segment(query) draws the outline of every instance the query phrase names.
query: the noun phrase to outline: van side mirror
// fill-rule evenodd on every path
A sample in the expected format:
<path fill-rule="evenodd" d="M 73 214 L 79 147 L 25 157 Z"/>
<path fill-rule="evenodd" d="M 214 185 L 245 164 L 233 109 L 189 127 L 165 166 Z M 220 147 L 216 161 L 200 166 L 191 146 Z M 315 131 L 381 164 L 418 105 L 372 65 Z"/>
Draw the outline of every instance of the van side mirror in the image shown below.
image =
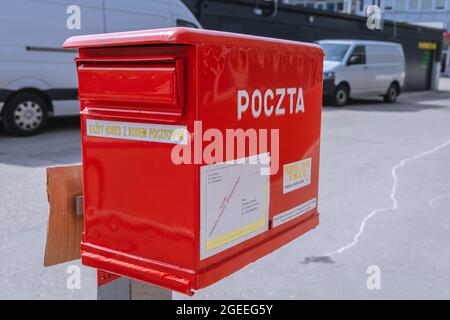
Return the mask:
<path fill-rule="evenodd" d="M 360 62 L 360 56 L 354 55 L 352 55 L 349 59 L 347 63 L 347 65 L 352 65 L 359 64 Z"/>

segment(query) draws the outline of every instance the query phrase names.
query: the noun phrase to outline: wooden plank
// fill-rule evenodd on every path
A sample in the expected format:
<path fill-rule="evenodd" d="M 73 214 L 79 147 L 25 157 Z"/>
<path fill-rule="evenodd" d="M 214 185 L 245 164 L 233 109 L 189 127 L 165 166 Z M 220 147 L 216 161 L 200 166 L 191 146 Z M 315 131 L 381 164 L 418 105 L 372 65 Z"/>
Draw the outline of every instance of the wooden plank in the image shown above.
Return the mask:
<path fill-rule="evenodd" d="M 49 205 L 49 216 L 47 234 L 47 239 L 44 262 L 44 266 L 50 266 L 78 259 L 80 258 L 80 246 L 83 229 L 83 216 L 76 215 L 76 197 L 82 195 L 82 169 L 81 165 L 73 165 L 75 166 L 52 167 L 47 169 L 47 189 Z"/>

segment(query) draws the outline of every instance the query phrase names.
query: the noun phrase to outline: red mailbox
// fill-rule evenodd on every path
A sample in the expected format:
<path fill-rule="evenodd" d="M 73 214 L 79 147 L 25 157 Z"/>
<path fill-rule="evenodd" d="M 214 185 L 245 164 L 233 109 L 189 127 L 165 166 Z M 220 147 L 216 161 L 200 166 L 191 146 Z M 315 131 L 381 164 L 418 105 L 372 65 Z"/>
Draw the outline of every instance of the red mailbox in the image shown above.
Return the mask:
<path fill-rule="evenodd" d="M 322 93 L 322 51 L 317 45 L 236 34 L 181 28 L 132 32 L 74 37 L 66 40 L 65 48 L 79 48 L 79 56 L 76 60 L 79 80 L 79 97 L 81 104 L 82 148 L 85 227 L 81 247 L 83 264 L 113 273 L 137 279 L 188 294 L 212 284 L 280 247 L 318 225 L 317 209 Z"/>

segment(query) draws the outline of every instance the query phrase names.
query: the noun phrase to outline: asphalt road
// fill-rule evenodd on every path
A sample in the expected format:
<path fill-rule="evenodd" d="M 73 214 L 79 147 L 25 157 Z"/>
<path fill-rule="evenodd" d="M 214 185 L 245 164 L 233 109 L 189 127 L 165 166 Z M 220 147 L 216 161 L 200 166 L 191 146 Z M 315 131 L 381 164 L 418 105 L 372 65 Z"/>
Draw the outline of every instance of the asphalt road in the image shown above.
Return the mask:
<path fill-rule="evenodd" d="M 192 299 L 333 299 L 450 298 L 450 80 L 445 78 L 442 87 L 448 91 L 407 94 L 401 97 L 397 104 L 390 105 L 377 101 L 355 101 L 345 108 L 324 107 L 323 122 L 319 207 L 321 222 L 318 228 L 274 253 L 256 262 L 217 284 L 197 293 Z M 45 188 L 45 167 L 53 165 L 76 163 L 80 161 L 79 127 L 77 118 L 54 120 L 46 133 L 31 138 L 13 138 L 0 131 L 0 180 L 2 184 L 0 196 L 0 299 L 96 299 L 95 271 L 81 267 L 81 290 L 69 290 L 66 286 L 68 264 L 46 269 L 42 266 L 48 206 Z M 369 290 L 367 285 L 368 269 L 371 265 L 379 271 L 380 289 Z M 186 299 L 183 295 L 175 294 L 175 299 Z"/>

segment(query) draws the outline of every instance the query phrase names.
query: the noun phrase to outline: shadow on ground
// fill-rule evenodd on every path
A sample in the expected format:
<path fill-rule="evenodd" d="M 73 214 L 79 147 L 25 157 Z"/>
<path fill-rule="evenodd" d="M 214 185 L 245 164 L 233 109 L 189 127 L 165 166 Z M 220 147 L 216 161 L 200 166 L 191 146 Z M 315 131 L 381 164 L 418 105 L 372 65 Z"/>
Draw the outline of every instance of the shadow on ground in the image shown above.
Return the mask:
<path fill-rule="evenodd" d="M 417 112 L 429 110 L 438 110 L 446 108 L 450 109 L 450 92 L 446 91 L 442 91 L 436 92 L 430 91 L 430 93 L 425 92 L 417 93 L 409 93 L 399 97 L 399 100 L 395 103 L 390 104 L 385 102 L 381 99 L 351 99 L 347 105 L 343 107 L 336 107 L 331 105 L 325 101 L 324 104 L 324 109 L 328 111 L 344 111 L 346 110 L 366 112 L 392 112 L 396 113 L 409 112 Z"/>
<path fill-rule="evenodd" d="M 37 135 L 26 137 L 17 137 L 11 136 L 0 126 L 0 163 L 31 167 L 37 167 L 77 163 L 81 161 L 80 130 L 80 122 L 79 117 L 63 117 L 51 119 L 48 126 L 44 132 Z"/>
<path fill-rule="evenodd" d="M 77 116 L 72 116 L 68 117 L 64 117 L 54 118 L 49 119 L 48 125 L 44 132 L 35 136 L 31 137 L 13 137 L 8 134 L 1 124 L 0 126 L 0 138 L 23 139 L 30 139 L 44 135 L 50 133 L 64 132 L 68 130 L 80 129 L 80 118 Z"/>

